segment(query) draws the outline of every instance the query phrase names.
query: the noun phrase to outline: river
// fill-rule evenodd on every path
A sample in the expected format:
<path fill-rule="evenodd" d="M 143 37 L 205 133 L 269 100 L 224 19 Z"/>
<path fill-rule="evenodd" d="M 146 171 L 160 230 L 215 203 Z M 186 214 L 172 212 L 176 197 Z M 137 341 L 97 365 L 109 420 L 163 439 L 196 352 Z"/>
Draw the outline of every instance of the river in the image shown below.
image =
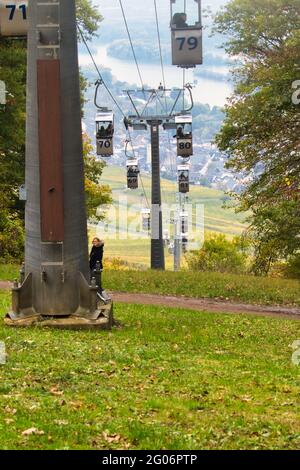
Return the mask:
<path fill-rule="evenodd" d="M 226 98 L 229 97 L 232 91 L 232 85 L 228 82 L 221 81 L 198 77 L 194 76 L 194 71 L 190 69 L 186 73 L 186 82 L 194 83 L 195 79 L 197 82 L 193 91 L 194 100 L 198 102 L 208 104 L 211 106 L 223 106 L 226 102 Z M 98 65 L 110 69 L 116 79 L 127 82 L 131 84 L 135 84 L 139 83 L 137 71 L 133 62 L 125 61 L 110 57 L 107 53 L 107 47 L 104 45 L 97 48 L 97 52 L 94 56 Z M 148 86 L 156 88 L 162 80 L 162 72 L 159 64 L 140 64 L 143 80 Z M 165 67 L 166 86 L 171 88 L 174 87 L 182 87 L 183 75 L 181 69 L 170 65 Z M 81 66 L 90 66 L 91 62 L 90 55 L 79 53 L 79 61 Z M 213 67 L 206 66 L 205 70 L 222 73 L 229 71 L 226 67 Z"/>

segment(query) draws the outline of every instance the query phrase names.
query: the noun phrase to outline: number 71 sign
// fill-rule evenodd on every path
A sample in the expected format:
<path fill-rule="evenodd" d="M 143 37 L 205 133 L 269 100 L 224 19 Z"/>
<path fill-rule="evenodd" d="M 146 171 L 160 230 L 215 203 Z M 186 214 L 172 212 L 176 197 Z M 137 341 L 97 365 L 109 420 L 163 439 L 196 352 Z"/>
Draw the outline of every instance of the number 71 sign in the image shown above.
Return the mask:
<path fill-rule="evenodd" d="M 25 37 L 27 34 L 27 11 L 28 1 L 20 0 L 10 1 L 12 0 L 0 0 L 0 36 L 9 37 Z"/>

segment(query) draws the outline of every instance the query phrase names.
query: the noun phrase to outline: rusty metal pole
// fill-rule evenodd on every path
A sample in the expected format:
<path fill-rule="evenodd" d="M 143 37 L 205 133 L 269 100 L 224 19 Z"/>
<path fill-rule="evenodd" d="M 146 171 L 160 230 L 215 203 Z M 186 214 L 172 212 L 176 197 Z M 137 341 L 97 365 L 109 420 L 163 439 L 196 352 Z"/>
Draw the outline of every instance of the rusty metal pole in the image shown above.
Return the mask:
<path fill-rule="evenodd" d="M 13 288 L 13 307 L 5 322 L 12 325 L 36 323 L 55 326 L 96 327 L 109 328 L 112 323 L 111 305 L 102 305 L 97 296 L 97 286 L 94 280 L 91 284 L 88 260 L 87 224 L 85 204 L 79 73 L 78 60 L 75 0 L 67 0 L 41 2 L 37 0 L 30 0 L 28 10 L 29 27 L 28 36 L 27 102 L 26 148 L 26 225 L 25 280 Z"/>

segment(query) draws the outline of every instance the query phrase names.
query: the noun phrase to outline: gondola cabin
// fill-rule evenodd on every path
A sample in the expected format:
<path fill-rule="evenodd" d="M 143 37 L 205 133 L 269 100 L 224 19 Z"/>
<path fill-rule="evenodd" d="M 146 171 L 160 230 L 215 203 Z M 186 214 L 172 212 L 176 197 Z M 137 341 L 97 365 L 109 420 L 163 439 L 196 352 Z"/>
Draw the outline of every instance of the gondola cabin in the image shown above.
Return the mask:
<path fill-rule="evenodd" d="M 188 233 L 184 233 L 186 234 L 181 234 L 181 241 L 182 249 L 183 253 L 186 253 L 188 250 Z"/>
<path fill-rule="evenodd" d="M 175 249 L 174 244 L 174 242 L 170 242 L 168 249 L 169 254 L 172 255 L 174 254 L 174 247 Z"/>
<path fill-rule="evenodd" d="M 170 242 L 170 237 L 169 230 L 167 229 L 165 229 L 163 235 L 164 242 L 165 246 L 169 246 Z"/>
<path fill-rule="evenodd" d="M 137 159 L 132 159 L 127 161 L 127 183 L 128 189 L 138 189 L 138 177 L 140 172 Z"/>
<path fill-rule="evenodd" d="M 180 213 L 180 217 L 181 235 L 181 239 L 182 249 L 184 253 L 187 251 L 188 239 L 189 219 L 189 217 L 188 212 L 184 212 L 184 211 Z"/>
<path fill-rule="evenodd" d="M 28 24 L 27 13 L 28 1 L 20 0 L 16 0 L 12 1 L 8 0 L 0 0 L 0 36 L 16 38 L 21 37 L 26 37 L 28 30 Z"/>
<path fill-rule="evenodd" d="M 97 150 L 97 154 L 104 157 L 108 157 L 113 155 L 114 151 L 113 147 L 114 125 L 114 114 L 110 111 L 99 111 L 96 116 L 96 134 Z"/>
<path fill-rule="evenodd" d="M 178 176 L 179 192 L 184 194 L 189 192 L 189 168 L 190 170 L 189 164 L 183 164 L 178 166 Z"/>
<path fill-rule="evenodd" d="M 202 26 L 201 0 L 187 0 L 184 2 L 181 0 L 170 0 L 171 10 L 172 58 L 172 64 L 184 68 L 191 68 L 203 63 Z"/>
<path fill-rule="evenodd" d="M 175 117 L 176 130 L 177 146 L 177 156 L 188 157 L 193 155 L 193 148 L 192 125 L 192 115 L 181 115 Z"/>
<path fill-rule="evenodd" d="M 151 210 L 147 208 L 144 209 L 143 208 L 141 213 L 142 219 L 142 227 L 143 231 L 150 232 L 151 228 Z"/>
<path fill-rule="evenodd" d="M 183 234 L 188 233 L 189 217 L 188 212 L 182 212 L 180 213 L 180 217 L 181 233 Z"/>

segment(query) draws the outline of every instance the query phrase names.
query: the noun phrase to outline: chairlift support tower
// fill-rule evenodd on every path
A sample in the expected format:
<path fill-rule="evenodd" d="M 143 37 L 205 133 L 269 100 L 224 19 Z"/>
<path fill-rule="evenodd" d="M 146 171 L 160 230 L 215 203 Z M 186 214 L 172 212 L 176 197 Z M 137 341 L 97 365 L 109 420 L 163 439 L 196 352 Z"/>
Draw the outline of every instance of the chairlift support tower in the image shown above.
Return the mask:
<path fill-rule="evenodd" d="M 189 108 L 179 113 L 173 113 L 181 95 L 184 90 L 180 89 L 172 90 L 167 90 L 160 87 L 157 89 L 125 90 L 136 113 L 137 114 L 129 116 L 124 121 L 127 128 L 130 126 L 135 130 L 147 130 L 149 125 L 151 132 L 151 165 L 152 171 L 151 222 L 151 269 L 165 270 L 164 242 L 163 233 L 162 211 L 161 208 L 162 204 L 161 189 L 160 166 L 160 154 L 159 141 L 160 125 L 165 129 L 176 129 L 179 122 L 176 117 L 181 115 L 181 121 L 191 123 L 191 119 L 188 115 L 187 122 L 185 115 L 190 112 L 194 104 L 190 85 L 186 85 L 191 97 L 191 104 Z M 154 115 L 148 115 L 146 111 L 149 103 L 156 97 L 161 104 L 161 99 L 159 95 L 162 91 L 165 93 L 171 91 L 177 91 L 177 96 L 174 101 L 173 107 L 169 113 Z M 149 93 L 149 98 L 142 112 L 139 112 L 135 104 L 132 94 L 138 92 L 142 93 L 144 97 Z"/>
<path fill-rule="evenodd" d="M 93 328 L 110 328 L 112 324 L 112 308 L 108 297 L 99 301 L 98 288 L 95 280 L 90 281 L 88 254 L 87 223 L 85 203 L 80 93 L 76 23 L 75 0 L 55 0 L 44 2 L 36 0 L 29 0 L 28 11 L 28 35 L 26 152 L 25 266 L 20 281 L 14 283 L 12 309 L 5 320 L 8 325 L 25 326 L 33 324 L 60 327 Z M 1 30 L 8 36 L 19 36 L 14 28 L 10 35 L 1 22 Z M 9 1 L 10 5 L 21 3 Z"/>

